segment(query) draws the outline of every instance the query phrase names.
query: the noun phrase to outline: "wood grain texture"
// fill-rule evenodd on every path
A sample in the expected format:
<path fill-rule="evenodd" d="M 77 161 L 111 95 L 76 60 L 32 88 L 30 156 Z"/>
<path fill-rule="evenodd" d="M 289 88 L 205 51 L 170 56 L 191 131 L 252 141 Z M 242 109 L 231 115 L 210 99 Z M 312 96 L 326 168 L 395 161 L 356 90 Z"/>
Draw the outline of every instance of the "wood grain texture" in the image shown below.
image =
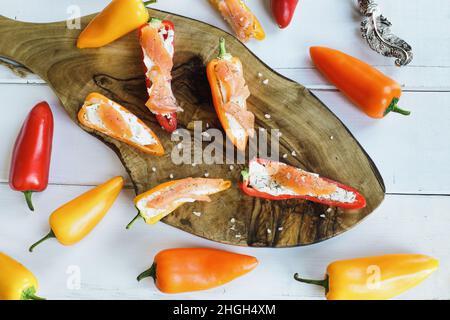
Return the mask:
<path fill-rule="evenodd" d="M 279 128 L 283 134 L 280 139 L 280 154 L 297 151 L 297 156 L 287 158 L 288 163 L 339 181 L 359 189 L 367 200 L 367 206 L 364 210 L 348 211 L 334 208 L 328 213 L 328 207 L 305 201 L 296 200 L 273 202 L 246 197 L 235 187 L 214 197 L 212 203 L 197 203 L 185 205 L 164 219 L 164 222 L 183 230 L 208 239 L 230 244 L 254 246 L 284 247 L 310 244 L 330 238 L 347 230 L 359 222 L 376 208 L 384 198 L 384 185 L 382 179 L 373 163 L 358 143 L 339 120 L 316 98 L 304 87 L 279 75 L 266 66 L 231 35 L 209 25 L 183 17 L 154 10 L 150 10 L 152 16 L 173 20 L 176 28 L 176 48 L 173 86 L 175 94 L 185 111 L 178 116 L 181 127 L 192 129 L 193 121 L 200 120 L 209 123 L 211 127 L 219 127 L 211 101 L 205 73 L 205 64 L 216 55 L 218 39 L 223 35 L 227 40 L 229 50 L 242 59 L 246 76 L 252 95 L 249 99 L 249 109 L 256 114 L 256 127 Z M 76 115 L 86 95 L 93 91 L 98 91 L 127 107 L 147 123 L 161 139 L 168 153 L 162 157 L 148 156 L 126 145 L 103 135 L 91 132 L 112 148 L 119 156 L 130 176 L 138 194 L 159 183 L 166 181 L 171 172 L 177 177 L 201 176 L 207 171 L 211 177 L 229 178 L 237 185 L 241 166 L 236 166 L 231 172 L 228 165 L 185 165 L 175 166 L 170 159 L 170 153 L 174 145 L 169 136 L 160 129 L 155 120 L 145 107 L 146 93 L 141 62 L 141 50 L 134 32 L 110 45 L 99 49 L 78 50 L 74 45 L 80 30 L 68 30 L 64 22 L 45 24 L 23 23 L 0 17 L 0 55 L 14 60 L 24 65 L 49 83 L 73 121 L 77 122 Z M 270 83 L 264 86 L 256 74 L 262 72 Z M 92 16 L 82 18 L 83 28 Z M 201 218 L 194 216 L 192 211 L 202 211 Z M 231 218 L 236 219 L 235 230 L 231 229 Z M 265 119 L 266 112 L 272 116 L 270 120 Z M 157 167 L 156 173 L 152 173 L 151 167 Z M 326 219 L 321 218 L 320 214 L 326 214 Z M 136 213 L 130 211 L 130 218 Z"/>

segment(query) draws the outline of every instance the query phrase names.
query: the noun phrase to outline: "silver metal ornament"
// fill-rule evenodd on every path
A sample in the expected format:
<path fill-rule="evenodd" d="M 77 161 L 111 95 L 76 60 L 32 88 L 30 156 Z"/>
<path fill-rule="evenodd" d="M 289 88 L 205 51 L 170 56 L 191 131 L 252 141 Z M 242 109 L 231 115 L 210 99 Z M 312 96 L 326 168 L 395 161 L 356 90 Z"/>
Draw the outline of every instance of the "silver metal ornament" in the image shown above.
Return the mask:
<path fill-rule="evenodd" d="M 405 41 L 393 34 L 390 29 L 392 25 L 390 21 L 382 15 L 378 5 L 374 0 L 358 0 L 360 11 L 364 17 L 364 18 L 361 24 L 361 30 L 363 38 L 367 41 L 370 47 L 375 51 L 387 57 L 392 57 L 396 58 L 395 64 L 398 66 L 407 66 L 413 59 L 412 47 Z"/>

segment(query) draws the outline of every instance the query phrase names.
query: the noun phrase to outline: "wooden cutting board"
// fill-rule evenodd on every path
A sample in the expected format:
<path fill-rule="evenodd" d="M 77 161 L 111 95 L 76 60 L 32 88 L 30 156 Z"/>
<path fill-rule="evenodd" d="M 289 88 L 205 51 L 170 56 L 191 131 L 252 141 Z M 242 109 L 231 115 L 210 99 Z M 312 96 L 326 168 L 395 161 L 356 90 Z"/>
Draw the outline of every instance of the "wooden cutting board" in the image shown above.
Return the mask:
<path fill-rule="evenodd" d="M 235 165 L 232 171 L 228 165 L 174 165 L 170 157 L 174 144 L 167 133 L 163 132 L 144 104 L 147 98 L 141 61 L 141 52 L 135 32 L 103 48 L 78 50 L 75 45 L 80 30 L 68 30 L 65 22 L 39 24 L 14 21 L 0 16 L 0 56 L 10 58 L 25 66 L 45 80 L 52 88 L 70 117 L 79 125 L 76 115 L 87 94 L 93 91 L 97 91 L 124 105 L 146 122 L 160 136 L 167 153 L 162 157 L 146 155 L 122 143 L 84 128 L 114 150 L 129 173 L 137 193 L 141 193 L 158 184 L 167 181 L 171 173 L 177 178 L 203 176 L 206 171 L 210 176 L 231 179 L 234 184 L 232 188 L 213 197 L 213 202 L 186 204 L 164 219 L 165 223 L 195 235 L 223 243 L 247 246 L 270 247 L 286 247 L 312 244 L 335 236 L 354 226 L 374 210 L 384 199 L 385 188 L 381 177 L 373 162 L 340 120 L 309 91 L 301 85 L 278 74 L 262 62 L 232 35 L 210 25 L 184 17 L 150 9 L 151 16 L 172 20 L 176 28 L 176 48 L 173 86 L 176 97 L 185 111 L 179 114 L 179 127 L 192 129 L 194 121 L 199 120 L 213 128 L 220 128 L 210 97 L 210 91 L 205 72 L 205 64 L 217 54 L 218 39 L 222 36 L 226 38 L 229 51 L 241 58 L 252 96 L 248 99 L 249 109 L 256 114 L 256 127 L 281 129 L 280 153 L 290 155 L 283 161 L 357 188 L 367 198 L 367 208 L 355 211 L 343 210 L 299 200 L 272 202 L 243 195 L 237 188 L 241 170 L 246 165 Z M 82 28 L 86 26 L 93 16 L 82 17 Z M 262 73 L 270 82 L 265 86 L 257 73 Z M 202 212 L 201 217 L 194 215 L 193 211 Z M 136 212 L 129 212 L 130 220 Z M 266 119 L 265 114 L 270 114 L 272 118 Z M 150 233 L 153 227 L 147 226 Z"/>

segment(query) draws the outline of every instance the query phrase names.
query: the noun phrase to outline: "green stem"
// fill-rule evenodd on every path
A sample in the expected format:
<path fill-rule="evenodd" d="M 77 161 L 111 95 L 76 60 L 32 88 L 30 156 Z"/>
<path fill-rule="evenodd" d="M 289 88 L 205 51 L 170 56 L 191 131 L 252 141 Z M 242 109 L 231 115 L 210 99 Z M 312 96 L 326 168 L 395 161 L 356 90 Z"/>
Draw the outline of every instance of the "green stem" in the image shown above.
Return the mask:
<path fill-rule="evenodd" d="M 224 38 L 222 36 L 219 41 L 219 54 L 218 59 L 229 59 L 231 58 L 231 54 L 228 53 L 226 49 L 226 43 Z"/>
<path fill-rule="evenodd" d="M 147 6 L 151 4 L 157 3 L 157 0 L 148 0 L 150 1 L 145 1 L 143 2 L 144 6 Z"/>
<path fill-rule="evenodd" d="M 249 172 L 245 170 L 242 170 L 241 173 L 241 175 L 243 179 L 243 181 L 247 181 L 249 178 Z"/>
<path fill-rule="evenodd" d="M 158 24 L 162 22 L 162 20 L 157 18 L 151 17 L 149 21 L 149 23 L 153 23 Z"/>
<path fill-rule="evenodd" d="M 34 287 L 31 287 L 23 291 L 22 295 L 21 300 L 47 300 L 44 298 L 40 297 L 36 295 L 35 296 L 36 290 Z"/>
<path fill-rule="evenodd" d="M 145 278 L 150 277 L 152 277 L 156 282 L 156 263 L 153 263 L 151 267 L 147 270 L 143 272 L 137 277 L 137 281 L 140 281 Z"/>
<path fill-rule="evenodd" d="M 305 283 L 312 284 L 324 287 L 327 295 L 329 289 L 329 279 L 328 275 L 324 280 L 318 280 L 304 279 L 299 277 L 298 273 L 294 274 L 294 279 L 300 282 Z"/>
<path fill-rule="evenodd" d="M 389 106 L 386 110 L 384 114 L 386 116 L 388 113 L 393 112 L 401 114 L 407 116 L 411 114 L 411 112 L 406 110 L 401 109 L 397 104 L 398 104 L 399 100 L 398 98 L 394 98 Z"/>
<path fill-rule="evenodd" d="M 25 196 L 26 202 L 28 206 L 31 211 L 34 211 L 34 208 L 32 202 L 32 195 L 33 191 L 25 191 L 23 192 Z"/>
<path fill-rule="evenodd" d="M 29 252 L 33 252 L 34 248 L 40 244 L 48 239 L 53 238 L 55 238 L 55 235 L 53 231 L 51 230 L 47 235 L 35 243 L 29 248 Z"/>
<path fill-rule="evenodd" d="M 126 229 L 130 229 L 131 227 L 135 222 L 136 221 L 140 218 L 141 218 L 141 215 L 139 210 L 138 209 L 138 213 L 130 222 L 126 227 Z"/>

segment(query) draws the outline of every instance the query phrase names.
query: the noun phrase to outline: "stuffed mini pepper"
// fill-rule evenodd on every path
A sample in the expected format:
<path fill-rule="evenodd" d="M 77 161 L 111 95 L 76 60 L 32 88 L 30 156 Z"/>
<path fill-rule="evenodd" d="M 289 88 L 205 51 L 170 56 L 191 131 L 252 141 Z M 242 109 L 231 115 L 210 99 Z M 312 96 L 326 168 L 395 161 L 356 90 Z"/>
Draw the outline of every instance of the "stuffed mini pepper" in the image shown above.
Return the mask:
<path fill-rule="evenodd" d="M 220 40 L 220 49 L 219 56 L 208 64 L 207 69 L 207 75 L 211 89 L 215 110 L 228 138 L 240 151 L 244 152 L 249 138 L 254 135 L 254 129 L 255 117 L 253 113 L 247 110 L 247 104 L 246 100 L 250 96 L 250 92 L 244 78 L 243 67 L 241 61 L 227 52 L 225 46 L 225 41 L 222 37 Z"/>
<path fill-rule="evenodd" d="M 149 99 L 146 103 L 147 107 L 156 117 L 160 125 L 168 132 L 173 132 L 177 127 L 177 112 L 184 111 L 179 106 L 172 91 L 171 82 L 172 78 L 171 73 L 173 66 L 174 44 L 174 27 L 173 23 L 169 21 L 152 18 L 148 24 L 146 24 L 139 29 L 139 38 L 143 53 L 143 59 L 146 82 Z"/>
<path fill-rule="evenodd" d="M 113 138 L 128 144 L 148 154 L 159 155 L 164 155 L 164 150 L 162 145 L 158 138 L 150 128 L 142 121 L 128 110 L 117 103 L 98 93 L 91 93 L 86 99 L 84 104 L 78 114 L 78 118 L 81 124 L 89 128 L 93 129 Z"/>
<path fill-rule="evenodd" d="M 256 17 L 242 0 L 210 0 L 210 2 L 221 14 L 226 21 L 230 24 L 236 35 L 242 42 L 246 42 L 253 38 L 260 40 L 265 39 L 265 33 L 260 23 Z"/>
<path fill-rule="evenodd" d="M 357 209 L 365 207 L 366 201 L 364 197 L 356 190 L 352 188 L 331 180 L 323 178 L 316 174 L 278 162 L 269 160 L 256 158 L 250 161 L 249 166 L 249 171 L 242 171 L 243 181 L 240 186 L 243 192 L 250 196 L 272 200 L 303 199 L 327 205 L 350 209 Z"/>
<path fill-rule="evenodd" d="M 149 224 L 154 224 L 172 212 L 180 206 L 186 203 L 200 201 L 211 202 L 210 195 L 226 190 L 231 187 L 231 182 L 220 179 L 194 178 L 184 178 L 186 179 L 174 180 L 162 184 L 138 196 L 133 200 L 138 212 L 137 216 L 126 226 L 128 230 L 136 220 L 141 217 Z"/>

